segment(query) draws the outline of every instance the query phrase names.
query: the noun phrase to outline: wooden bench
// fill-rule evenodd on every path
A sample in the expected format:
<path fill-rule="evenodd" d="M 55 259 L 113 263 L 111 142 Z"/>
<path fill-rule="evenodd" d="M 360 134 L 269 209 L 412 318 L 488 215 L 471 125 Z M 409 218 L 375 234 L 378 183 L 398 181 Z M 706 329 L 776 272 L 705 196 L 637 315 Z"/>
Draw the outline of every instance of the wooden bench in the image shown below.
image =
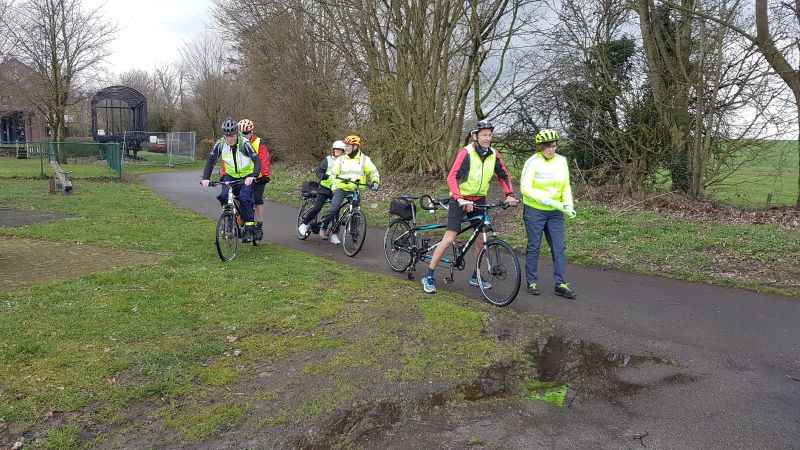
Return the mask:
<path fill-rule="evenodd" d="M 54 192 L 59 189 L 64 196 L 70 194 L 73 188 L 72 183 L 67 177 L 67 173 L 63 171 L 57 161 L 50 161 L 51 166 L 54 172 L 54 176 L 51 180 L 51 192 Z"/>

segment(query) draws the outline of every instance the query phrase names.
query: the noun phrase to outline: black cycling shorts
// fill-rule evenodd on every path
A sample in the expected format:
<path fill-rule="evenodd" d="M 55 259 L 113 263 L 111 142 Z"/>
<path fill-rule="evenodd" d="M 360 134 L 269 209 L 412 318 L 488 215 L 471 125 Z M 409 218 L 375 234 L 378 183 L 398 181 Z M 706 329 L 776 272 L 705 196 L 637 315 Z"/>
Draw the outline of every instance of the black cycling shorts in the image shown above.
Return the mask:
<path fill-rule="evenodd" d="M 462 221 L 466 215 L 463 207 L 459 206 L 458 201 L 450 197 L 447 226 L 447 231 L 460 231 L 462 226 Z M 485 196 L 481 198 L 472 202 L 480 205 L 482 204 L 486 204 Z M 472 228 L 477 227 L 480 223 L 480 219 L 476 219 L 471 221 Z M 470 213 L 470 216 L 480 214 L 474 210 Z"/>

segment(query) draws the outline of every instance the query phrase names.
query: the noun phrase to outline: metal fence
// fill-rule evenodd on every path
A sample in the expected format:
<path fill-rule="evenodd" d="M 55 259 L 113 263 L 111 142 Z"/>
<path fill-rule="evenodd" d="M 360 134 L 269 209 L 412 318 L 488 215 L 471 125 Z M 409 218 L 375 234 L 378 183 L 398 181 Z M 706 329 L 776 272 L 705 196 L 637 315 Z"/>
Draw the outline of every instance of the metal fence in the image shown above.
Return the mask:
<path fill-rule="evenodd" d="M 82 176 L 108 176 L 107 169 L 97 166 L 100 164 L 113 170 L 117 178 L 122 177 L 122 165 L 121 150 L 119 144 L 113 143 L 102 144 L 90 142 L 65 142 L 34 141 L 30 142 L 1 143 L 0 148 L 0 156 L 14 158 L 14 165 L 18 173 L 33 176 L 37 174 L 42 177 L 46 177 L 46 168 L 49 168 L 49 161 L 56 161 L 69 172 L 74 172 L 67 167 L 72 165 L 75 172 Z"/>
<path fill-rule="evenodd" d="M 196 132 L 162 132 L 140 131 L 124 131 L 121 141 L 124 157 L 132 159 L 146 164 L 175 166 L 176 165 L 194 162 L 196 153 Z"/>

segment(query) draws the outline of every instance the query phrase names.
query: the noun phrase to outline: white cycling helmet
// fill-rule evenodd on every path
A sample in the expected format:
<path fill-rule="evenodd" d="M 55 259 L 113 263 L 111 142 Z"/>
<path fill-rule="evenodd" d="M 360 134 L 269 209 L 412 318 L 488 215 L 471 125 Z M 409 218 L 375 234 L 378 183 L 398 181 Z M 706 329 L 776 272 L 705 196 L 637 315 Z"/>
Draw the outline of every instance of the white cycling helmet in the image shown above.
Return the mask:
<path fill-rule="evenodd" d="M 339 149 L 343 151 L 345 150 L 345 145 L 344 141 L 340 140 L 335 140 L 332 145 L 332 149 Z"/>

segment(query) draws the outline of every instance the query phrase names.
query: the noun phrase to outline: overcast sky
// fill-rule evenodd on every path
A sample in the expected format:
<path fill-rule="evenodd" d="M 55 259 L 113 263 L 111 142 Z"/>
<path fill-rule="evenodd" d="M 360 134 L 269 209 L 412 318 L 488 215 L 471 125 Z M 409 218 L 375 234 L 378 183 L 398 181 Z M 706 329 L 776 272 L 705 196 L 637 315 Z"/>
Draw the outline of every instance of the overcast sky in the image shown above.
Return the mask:
<path fill-rule="evenodd" d="M 104 17 L 118 24 L 120 30 L 117 34 L 117 38 L 111 45 L 111 54 L 108 61 L 108 70 L 118 74 L 134 68 L 149 71 L 163 64 L 177 61 L 179 57 L 178 50 L 183 46 L 183 42 L 200 35 L 211 21 L 209 9 L 213 0 L 82 0 L 86 9 L 93 9 L 105 4 L 101 10 Z"/>

